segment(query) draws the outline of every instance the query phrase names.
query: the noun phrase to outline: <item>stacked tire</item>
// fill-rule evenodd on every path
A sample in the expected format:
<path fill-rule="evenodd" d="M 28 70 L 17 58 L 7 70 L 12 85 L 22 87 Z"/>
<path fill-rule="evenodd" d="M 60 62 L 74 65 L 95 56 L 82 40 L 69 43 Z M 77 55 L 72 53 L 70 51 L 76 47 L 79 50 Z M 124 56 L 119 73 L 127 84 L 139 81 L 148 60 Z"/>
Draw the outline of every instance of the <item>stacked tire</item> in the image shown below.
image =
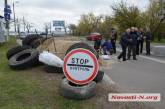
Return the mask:
<path fill-rule="evenodd" d="M 98 73 L 94 80 L 91 82 L 85 85 L 78 85 L 71 82 L 66 79 L 66 77 L 63 77 L 62 81 L 60 85 L 60 93 L 63 97 L 71 99 L 80 100 L 88 99 L 92 97 L 96 94 L 96 89 L 97 83 L 101 82 L 103 78 L 104 74 L 104 72 L 102 71 L 98 71 Z M 88 44 L 84 43 L 80 42 L 82 43 L 77 43 L 73 45 L 66 51 L 66 55 L 71 51 L 75 49 L 81 48 L 84 49 L 91 51 L 97 58 L 98 60 L 99 56 L 95 50 L 90 46 Z"/>
<path fill-rule="evenodd" d="M 44 69 L 47 73 L 63 73 L 63 68 L 62 67 L 58 67 L 47 65 L 46 66 L 45 64 Z"/>
<path fill-rule="evenodd" d="M 22 45 L 23 46 L 17 46 L 13 47 L 10 49 L 8 51 L 6 55 L 8 60 L 8 65 L 9 63 L 10 68 L 20 70 L 30 68 L 35 66 L 39 64 L 39 62 L 38 58 L 39 54 L 38 50 L 34 49 L 38 46 L 33 47 L 35 46 L 32 46 L 32 44 L 35 45 L 34 42 L 39 39 L 40 39 L 42 38 L 38 35 L 29 35 L 31 36 L 27 36 L 24 40 L 23 38 Z"/>
<path fill-rule="evenodd" d="M 22 45 L 25 46 L 29 46 L 33 48 L 36 48 L 47 39 L 45 38 L 44 38 L 40 35 L 36 34 L 33 34 L 29 35 L 22 40 Z"/>
<path fill-rule="evenodd" d="M 96 82 L 92 81 L 91 83 L 81 86 L 74 84 L 70 82 L 65 78 L 64 78 L 61 83 L 60 88 L 60 94 L 65 97 L 70 99 L 81 100 L 87 99 L 93 97 L 96 93 Z"/>

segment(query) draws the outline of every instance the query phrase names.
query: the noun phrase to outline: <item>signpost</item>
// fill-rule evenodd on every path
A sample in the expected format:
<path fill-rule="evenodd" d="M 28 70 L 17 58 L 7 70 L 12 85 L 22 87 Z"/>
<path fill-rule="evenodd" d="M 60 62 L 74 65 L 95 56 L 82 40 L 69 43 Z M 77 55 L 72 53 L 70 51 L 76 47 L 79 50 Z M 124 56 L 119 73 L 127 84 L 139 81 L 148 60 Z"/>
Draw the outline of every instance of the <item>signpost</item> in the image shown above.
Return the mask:
<path fill-rule="evenodd" d="M 53 27 L 55 27 L 55 32 L 59 34 L 60 31 L 60 34 L 64 34 L 62 33 L 64 29 L 65 35 L 66 33 L 65 21 L 63 20 L 54 20 L 53 23 Z"/>
<path fill-rule="evenodd" d="M 6 31 L 7 29 L 6 41 L 8 41 L 9 33 L 9 22 L 11 18 L 10 17 L 11 12 L 12 13 L 10 5 L 8 5 L 7 0 L 5 0 L 5 2 L 4 7 L 5 5 L 4 11 L 4 15 L 6 23 Z"/>
<path fill-rule="evenodd" d="M 53 21 L 53 26 L 56 27 L 65 27 L 65 21 L 64 21 L 57 20 Z"/>
<path fill-rule="evenodd" d="M 12 12 L 10 6 L 11 5 L 6 5 L 4 9 L 4 16 L 6 21 L 9 21 L 10 19 L 10 15 Z"/>
<path fill-rule="evenodd" d="M 87 84 L 94 80 L 94 79 L 97 75 L 99 68 L 99 66 L 98 61 L 95 55 L 90 51 L 85 49 L 79 48 L 80 49 L 75 49 L 70 52 L 65 56 L 64 61 L 64 65 L 63 70 L 66 77 L 69 81 L 76 84 L 81 85 Z"/>

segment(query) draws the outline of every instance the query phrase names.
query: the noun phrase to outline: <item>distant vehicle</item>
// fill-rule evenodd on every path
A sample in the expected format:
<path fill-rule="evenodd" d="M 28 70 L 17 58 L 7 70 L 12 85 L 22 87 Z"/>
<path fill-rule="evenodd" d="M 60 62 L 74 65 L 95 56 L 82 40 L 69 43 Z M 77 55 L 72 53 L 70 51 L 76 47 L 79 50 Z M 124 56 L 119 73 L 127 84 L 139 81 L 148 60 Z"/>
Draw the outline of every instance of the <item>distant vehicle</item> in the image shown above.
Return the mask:
<path fill-rule="evenodd" d="M 48 34 L 44 32 L 43 31 L 40 35 L 45 38 L 53 37 L 52 36 L 52 34 L 48 33 Z"/>
<path fill-rule="evenodd" d="M 20 39 L 25 39 L 23 38 L 27 37 L 28 34 L 25 32 L 20 32 Z"/>
<path fill-rule="evenodd" d="M 48 34 L 43 32 L 39 35 L 45 36 Z"/>
<path fill-rule="evenodd" d="M 90 41 L 95 41 L 101 39 L 102 39 L 102 35 L 99 33 L 91 33 L 90 35 L 85 38 Z"/>

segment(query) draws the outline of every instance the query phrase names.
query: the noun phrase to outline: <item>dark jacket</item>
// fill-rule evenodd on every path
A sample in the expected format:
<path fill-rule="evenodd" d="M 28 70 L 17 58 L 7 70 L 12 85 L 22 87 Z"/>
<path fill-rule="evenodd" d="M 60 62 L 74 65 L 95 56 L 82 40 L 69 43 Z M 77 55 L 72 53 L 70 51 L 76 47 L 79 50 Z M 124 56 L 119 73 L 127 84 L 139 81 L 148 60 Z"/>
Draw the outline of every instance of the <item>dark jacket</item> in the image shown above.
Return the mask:
<path fill-rule="evenodd" d="M 131 32 L 131 35 L 130 33 L 132 41 L 131 45 L 136 45 L 138 40 L 138 36 L 137 32 Z"/>
<path fill-rule="evenodd" d="M 99 47 L 101 46 L 101 40 L 96 40 L 94 44 L 94 46 Z"/>
<path fill-rule="evenodd" d="M 141 36 L 140 32 L 135 32 L 135 33 L 137 36 L 138 42 L 141 38 Z"/>
<path fill-rule="evenodd" d="M 151 41 L 151 33 L 150 32 L 146 32 L 146 41 Z"/>
<path fill-rule="evenodd" d="M 102 46 L 102 48 L 106 48 L 106 50 L 109 50 L 113 48 L 111 41 L 105 41 Z"/>
<path fill-rule="evenodd" d="M 143 42 L 144 40 L 144 32 L 140 32 L 140 41 Z"/>
<path fill-rule="evenodd" d="M 122 34 L 120 40 L 120 42 L 121 46 L 127 47 L 126 46 L 128 45 L 129 41 L 129 35 L 125 32 L 123 33 Z"/>

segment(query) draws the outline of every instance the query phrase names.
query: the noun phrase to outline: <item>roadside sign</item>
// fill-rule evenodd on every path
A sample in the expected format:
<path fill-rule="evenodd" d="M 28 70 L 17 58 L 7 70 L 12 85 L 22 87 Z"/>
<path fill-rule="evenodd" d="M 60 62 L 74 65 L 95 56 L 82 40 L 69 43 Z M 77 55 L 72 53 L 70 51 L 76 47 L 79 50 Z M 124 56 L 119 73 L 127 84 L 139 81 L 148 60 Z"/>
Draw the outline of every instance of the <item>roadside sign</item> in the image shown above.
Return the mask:
<path fill-rule="evenodd" d="M 10 15 L 12 12 L 10 6 L 11 5 L 6 5 L 4 9 L 4 16 L 6 21 L 10 20 Z"/>
<path fill-rule="evenodd" d="M 95 78 L 98 72 L 99 68 L 98 60 L 97 59 L 95 55 L 90 51 L 85 49 L 79 48 L 80 49 L 75 49 L 70 52 L 66 55 L 64 59 L 64 63 L 63 70 L 66 77 L 70 82 L 81 85 L 89 83 Z"/>
<path fill-rule="evenodd" d="M 57 20 L 53 21 L 53 26 L 56 27 L 65 27 L 65 21 L 64 21 Z"/>
<path fill-rule="evenodd" d="M 6 13 L 4 14 L 5 20 L 10 20 L 10 14 Z"/>

